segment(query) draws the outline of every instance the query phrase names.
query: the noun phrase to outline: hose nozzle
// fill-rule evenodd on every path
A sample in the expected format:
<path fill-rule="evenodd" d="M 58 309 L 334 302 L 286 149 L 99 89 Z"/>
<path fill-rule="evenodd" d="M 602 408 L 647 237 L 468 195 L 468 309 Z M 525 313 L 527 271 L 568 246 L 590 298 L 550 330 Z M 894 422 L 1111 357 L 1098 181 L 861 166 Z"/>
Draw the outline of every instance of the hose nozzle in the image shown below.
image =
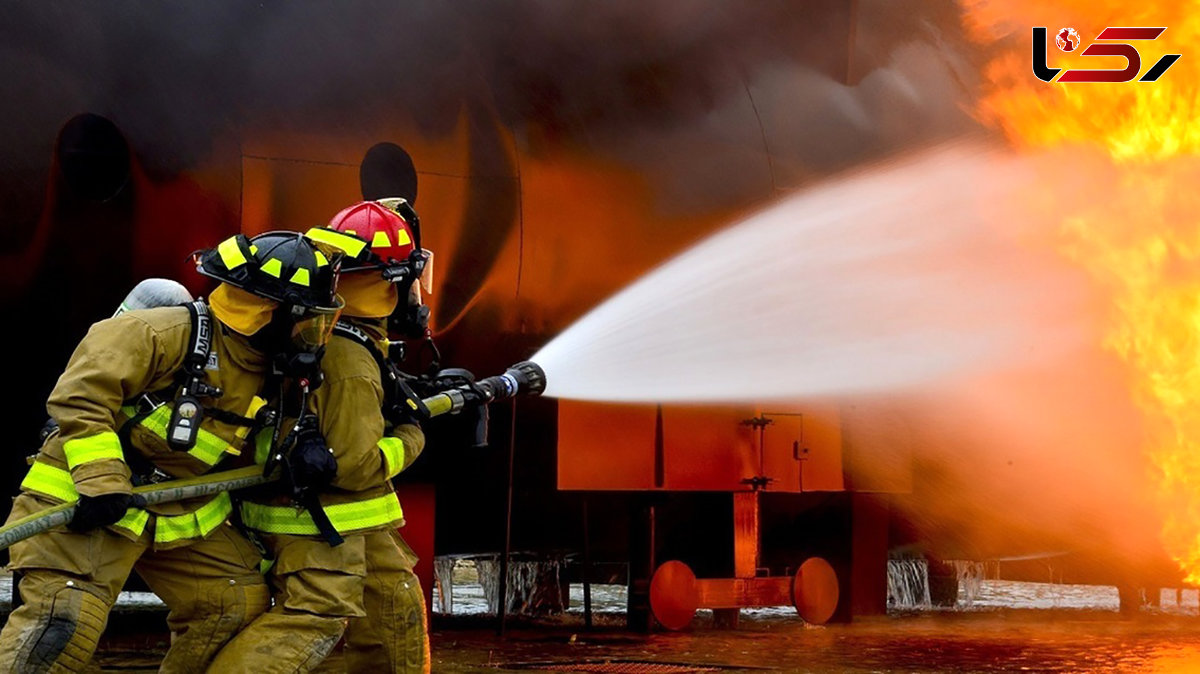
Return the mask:
<path fill-rule="evenodd" d="M 523 361 L 508 368 L 504 374 L 485 378 L 477 383 L 478 387 L 485 392 L 489 400 L 494 400 L 510 398 L 520 394 L 539 395 L 545 390 L 546 378 L 544 371 L 539 365 L 530 361 Z"/>
<path fill-rule="evenodd" d="M 530 395 L 539 395 L 545 391 L 547 381 L 544 369 L 539 365 L 531 361 L 523 361 L 515 364 L 506 371 L 506 375 L 510 375 L 516 378 L 523 379 L 519 392 Z"/>

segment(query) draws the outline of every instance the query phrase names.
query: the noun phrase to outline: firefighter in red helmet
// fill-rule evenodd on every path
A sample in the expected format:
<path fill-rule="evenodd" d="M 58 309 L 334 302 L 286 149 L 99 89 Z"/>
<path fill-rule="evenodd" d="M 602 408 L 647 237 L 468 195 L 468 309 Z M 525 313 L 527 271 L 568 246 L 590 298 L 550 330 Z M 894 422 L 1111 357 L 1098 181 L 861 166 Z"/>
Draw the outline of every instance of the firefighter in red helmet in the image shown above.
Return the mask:
<path fill-rule="evenodd" d="M 320 245 L 331 246 L 345 254 L 338 289 L 345 306 L 322 359 L 323 383 L 312 395 L 311 408 L 319 421 L 320 431 L 337 455 L 338 475 L 319 498 L 344 545 L 364 552 L 365 560 L 362 594 L 352 598 L 349 588 L 328 588 L 346 605 L 345 660 L 349 672 L 429 672 L 430 663 L 423 594 L 413 570 L 416 558 L 397 530 L 404 524 L 402 508 L 389 480 L 416 460 L 424 445 L 424 435 L 415 421 L 395 411 L 388 347 L 389 330 L 408 336 L 425 335 L 428 312 L 421 302 L 421 290 L 429 291 L 431 255 L 420 247 L 415 214 L 402 198 L 360 202 L 335 215 L 328 228 L 313 228 L 306 235 Z M 279 559 L 271 572 L 276 588 L 298 575 L 292 558 L 316 568 L 328 563 L 329 546 L 313 521 L 286 504 L 250 500 L 242 504 L 242 522 L 259 533 Z M 236 638 L 213 665 L 237 666 L 262 645 Z"/>
<path fill-rule="evenodd" d="M 360 202 L 341 211 L 330 221 L 328 229 L 369 242 L 369 254 L 362 263 L 351 262 L 344 277 L 347 281 L 345 298 L 352 303 L 329 346 L 336 356 L 327 363 L 326 374 L 339 370 L 360 372 L 370 378 L 372 391 L 384 397 L 339 401 L 331 395 L 327 400 L 330 405 L 352 405 L 358 413 L 371 416 L 371 428 L 384 431 L 378 445 L 384 459 L 375 478 L 387 482 L 414 462 L 424 445 L 424 437 L 415 422 L 405 416 L 397 394 L 384 390 L 388 378 L 387 339 L 389 327 L 392 334 L 410 338 L 428 336 L 428 311 L 421 294 L 432 292 L 432 253 L 421 247 L 419 223 L 411 205 L 399 198 Z M 413 570 L 417 558 L 398 532 L 403 520 L 367 535 L 368 580 L 365 598 L 367 617 L 351 621 L 346 637 L 346 660 L 350 671 L 368 671 L 377 668 L 397 672 L 429 672 L 429 648 L 424 600 L 419 581 Z M 359 330 L 358 336 L 342 327 Z"/>

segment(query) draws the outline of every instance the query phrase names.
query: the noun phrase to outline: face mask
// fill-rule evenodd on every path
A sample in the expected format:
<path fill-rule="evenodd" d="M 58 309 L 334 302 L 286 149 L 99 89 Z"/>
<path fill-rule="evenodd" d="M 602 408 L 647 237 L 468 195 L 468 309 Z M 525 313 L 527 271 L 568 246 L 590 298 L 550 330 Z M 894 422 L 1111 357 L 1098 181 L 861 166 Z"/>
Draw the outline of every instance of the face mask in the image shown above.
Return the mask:
<path fill-rule="evenodd" d="M 294 350 L 298 353 L 306 352 L 313 353 L 322 349 L 328 341 L 332 333 L 333 328 L 341 313 L 340 309 L 332 313 L 313 313 L 302 316 L 293 323 L 290 342 Z"/>
<path fill-rule="evenodd" d="M 324 351 L 324 345 L 313 351 L 288 351 L 277 353 L 274 358 L 275 372 L 287 378 L 307 380 L 309 389 L 316 389 L 320 384 L 323 378 L 320 366 Z"/>

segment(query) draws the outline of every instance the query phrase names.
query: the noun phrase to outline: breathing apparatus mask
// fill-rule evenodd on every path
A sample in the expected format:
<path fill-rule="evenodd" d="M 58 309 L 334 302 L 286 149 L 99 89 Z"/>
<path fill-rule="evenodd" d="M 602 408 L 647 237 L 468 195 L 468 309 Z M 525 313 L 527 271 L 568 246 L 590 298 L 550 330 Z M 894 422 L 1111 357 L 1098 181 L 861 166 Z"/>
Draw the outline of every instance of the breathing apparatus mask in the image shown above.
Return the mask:
<path fill-rule="evenodd" d="M 433 269 L 433 256 L 431 251 L 419 249 L 413 251 L 405 261 L 385 267 L 382 273 L 384 278 L 396 289 L 397 296 L 404 299 L 389 316 L 389 329 L 407 338 L 414 339 L 427 336 L 430 313 L 429 307 L 423 303 L 423 293 L 432 293 Z"/>
<path fill-rule="evenodd" d="M 320 384 L 321 378 L 320 364 L 324 351 L 344 304 L 339 296 L 336 307 L 332 309 L 306 307 L 293 304 L 281 304 L 273 313 L 270 323 L 254 338 L 266 352 L 273 354 L 272 361 L 275 372 L 285 377 L 308 380 L 310 387 L 315 388 Z"/>
<path fill-rule="evenodd" d="M 415 339 L 427 336 L 430 312 L 429 307 L 423 304 L 422 293 L 432 294 L 433 282 L 433 252 L 421 247 L 419 217 L 408 201 L 402 198 L 378 199 L 378 203 L 398 215 L 412 232 L 413 248 L 403 259 L 388 258 L 382 263 L 381 277 L 396 288 L 398 297 L 405 299 L 404 304 L 396 308 L 389 317 L 389 330 L 406 338 Z"/>

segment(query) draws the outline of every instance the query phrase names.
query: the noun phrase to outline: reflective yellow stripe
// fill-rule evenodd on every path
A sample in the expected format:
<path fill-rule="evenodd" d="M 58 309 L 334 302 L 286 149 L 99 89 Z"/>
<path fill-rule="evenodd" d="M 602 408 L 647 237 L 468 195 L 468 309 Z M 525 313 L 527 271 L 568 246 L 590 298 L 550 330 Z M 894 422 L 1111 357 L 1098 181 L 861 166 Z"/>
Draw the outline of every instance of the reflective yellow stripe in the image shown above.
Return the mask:
<path fill-rule="evenodd" d="M 228 443 L 215 434 L 202 428 L 198 430 L 196 444 L 187 453 L 210 466 L 214 465 L 221 460 L 225 453 L 232 449 Z M 161 405 L 148 415 L 140 422 L 142 426 L 160 438 L 167 440 L 167 429 L 173 409 L 170 405 Z"/>
<path fill-rule="evenodd" d="M 152 433 L 166 440 L 166 427 L 169 422 L 172 411 L 168 405 L 161 405 L 152 412 L 141 420 L 140 424 Z"/>
<path fill-rule="evenodd" d="M 315 251 L 316 264 L 317 268 L 320 268 L 328 265 L 328 260 L 324 254 L 320 250 Z"/>
<path fill-rule="evenodd" d="M 390 247 L 391 243 L 386 232 L 382 230 L 379 230 L 374 233 L 371 245 L 373 248 L 380 247 Z"/>
<path fill-rule="evenodd" d="M 261 430 L 255 437 L 255 462 L 259 465 L 265 465 L 272 449 L 271 444 L 273 433 L 273 428 L 268 427 Z"/>
<path fill-rule="evenodd" d="M 111 431 L 105 431 L 88 437 L 69 440 L 64 443 L 63 447 L 69 467 L 73 469 L 82 464 L 93 461 L 114 459 L 123 461 L 123 455 L 119 439 L 116 433 Z"/>
<path fill-rule="evenodd" d="M 156 517 L 155 539 L 156 543 L 167 543 L 183 539 L 202 538 L 226 520 L 232 511 L 232 503 L 228 492 L 222 492 L 216 497 L 192 513 L 175 516 L 161 516 Z"/>
<path fill-rule="evenodd" d="M 247 261 L 238 244 L 237 236 L 226 239 L 217 246 L 217 252 L 227 269 L 231 271 L 239 267 Z"/>
<path fill-rule="evenodd" d="M 395 492 L 377 498 L 354 502 L 324 506 L 324 510 L 336 530 L 343 533 L 390 524 L 403 519 L 403 511 Z M 310 514 L 306 511 L 287 506 L 270 506 L 247 502 L 241 505 L 243 523 L 250 528 L 269 533 L 300 535 L 319 535 L 319 531 Z"/>
<path fill-rule="evenodd" d="M 35 491 L 68 502 L 77 500 L 78 495 L 70 472 L 35 460 L 28 473 L 20 485 L 22 489 Z"/>
<path fill-rule="evenodd" d="M 348 234 L 325 228 L 312 228 L 305 233 L 309 239 L 335 247 L 343 251 L 352 258 L 356 258 L 366 246 L 366 242 L 356 236 L 352 236 L 353 232 Z"/>
<path fill-rule="evenodd" d="M 273 258 L 264 263 L 260 268 L 261 271 L 277 278 L 281 277 L 282 267 L 282 261 L 277 258 Z"/>
<path fill-rule="evenodd" d="M 224 455 L 226 450 L 230 446 L 218 437 L 201 429 L 197 435 L 196 445 L 187 453 L 211 466 L 219 462 Z"/>
<path fill-rule="evenodd" d="M 403 469 L 404 465 L 405 450 L 403 442 L 400 438 L 390 437 L 385 437 L 378 442 L 378 446 L 384 457 L 387 476 L 389 479 L 397 474 Z"/>
<path fill-rule="evenodd" d="M 114 524 L 114 526 L 126 529 L 138 536 L 142 535 L 149 518 L 149 514 L 147 511 L 135 508 L 129 508 L 126 512 L 125 516 Z"/>
<path fill-rule="evenodd" d="M 399 229 L 396 233 L 396 237 L 397 239 L 396 243 L 397 247 L 407 245 L 412 243 L 411 237 L 407 231 L 403 229 Z"/>
<path fill-rule="evenodd" d="M 262 408 L 266 406 L 266 400 L 257 395 L 252 397 L 246 411 L 243 416 L 249 419 L 256 419 L 258 414 Z M 236 455 L 241 455 L 241 448 L 245 445 L 245 440 L 251 429 L 251 426 L 239 426 L 235 432 L 235 438 L 237 441 L 238 448 L 230 447 L 227 451 Z"/>
<path fill-rule="evenodd" d="M 39 492 L 69 503 L 78 501 L 78 495 L 69 471 L 35 460 L 21 484 L 21 489 Z M 112 525 L 128 530 L 139 537 L 142 533 L 148 521 L 149 515 L 144 509 L 128 508 L 124 517 Z"/>
<path fill-rule="evenodd" d="M 310 277 L 308 269 L 300 268 L 295 271 L 289 282 L 306 287 L 310 286 Z"/>

